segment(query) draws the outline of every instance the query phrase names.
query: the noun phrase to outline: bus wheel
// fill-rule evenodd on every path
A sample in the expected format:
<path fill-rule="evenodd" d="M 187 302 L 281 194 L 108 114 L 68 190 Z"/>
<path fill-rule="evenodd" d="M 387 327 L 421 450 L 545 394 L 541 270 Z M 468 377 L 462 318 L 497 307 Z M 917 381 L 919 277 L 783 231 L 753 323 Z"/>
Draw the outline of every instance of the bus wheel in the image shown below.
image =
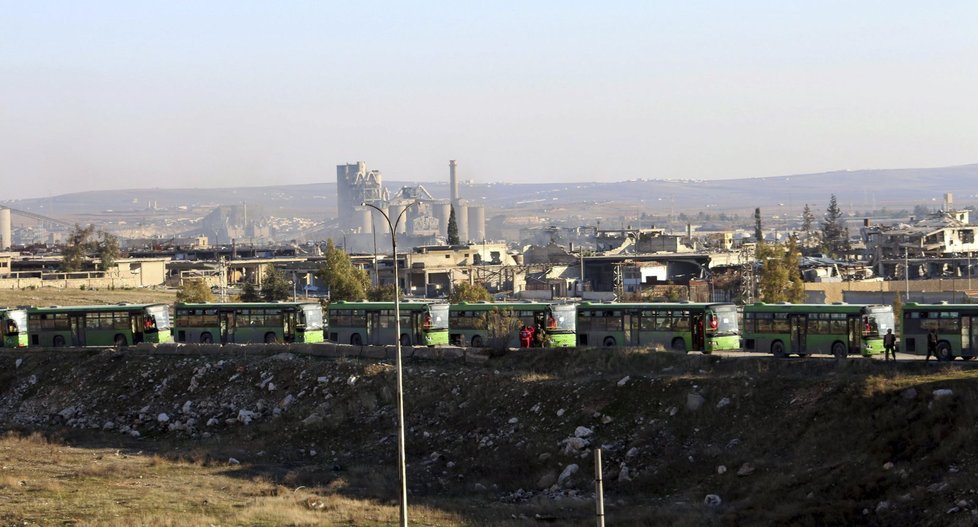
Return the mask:
<path fill-rule="evenodd" d="M 685 345 L 685 340 L 680 337 L 676 337 L 678 338 L 674 338 L 671 344 L 671 350 L 679 352 L 687 352 L 686 343 Z"/>
<path fill-rule="evenodd" d="M 65 338 L 63 336 L 59 335 L 55 335 L 52 342 L 53 346 L 58 347 L 64 347 L 66 344 Z"/>
<path fill-rule="evenodd" d="M 937 360 L 942 361 L 952 361 L 954 358 L 954 356 L 950 346 L 946 341 L 942 341 L 937 344 L 936 350 L 936 356 Z"/>
<path fill-rule="evenodd" d="M 402 346 L 411 346 L 411 341 L 410 337 L 406 334 L 402 334 L 400 338 L 400 342 Z"/>
<path fill-rule="evenodd" d="M 616 346 L 616 342 L 615 338 L 611 337 L 606 337 L 603 342 L 604 347 L 612 347 Z"/>
<path fill-rule="evenodd" d="M 212 335 L 208 332 L 206 332 L 201 334 L 200 338 L 200 342 L 205 344 L 209 344 L 212 343 Z"/>
<path fill-rule="evenodd" d="M 783 342 L 779 340 L 777 340 L 772 343 L 771 348 L 771 352 L 774 357 L 778 358 L 782 358 L 786 357 L 785 348 Z"/>
<path fill-rule="evenodd" d="M 127 340 L 125 336 L 120 334 L 117 334 L 114 338 L 114 346 L 117 347 L 124 347 L 128 346 Z"/>
<path fill-rule="evenodd" d="M 267 332 L 264 337 L 264 341 L 266 344 L 273 343 L 277 343 L 278 339 L 274 332 Z"/>
<path fill-rule="evenodd" d="M 471 342 L 471 346 L 474 347 L 482 347 L 483 345 L 483 340 L 481 336 L 477 335 L 476 335 L 472 337 Z"/>
<path fill-rule="evenodd" d="M 355 345 L 357 346 L 362 345 L 362 340 L 360 334 L 357 333 L 352 335 L 350 341 L 351 345 Z"/>
<path fill-rule="evenodd" d="M 843 359 L 847 357 L 848 353 L 845 344 L 839 341 L 833 343 L 831 350 L 834 357 L 838 359 Z"/>

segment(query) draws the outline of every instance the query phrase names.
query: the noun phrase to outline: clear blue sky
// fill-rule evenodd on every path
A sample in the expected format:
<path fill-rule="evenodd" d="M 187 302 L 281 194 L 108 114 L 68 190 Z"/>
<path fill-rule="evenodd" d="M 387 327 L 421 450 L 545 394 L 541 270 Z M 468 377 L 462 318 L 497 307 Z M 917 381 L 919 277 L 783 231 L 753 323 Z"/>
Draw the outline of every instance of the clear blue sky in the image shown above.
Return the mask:
<path fill-rule="evenodd" d="M 463 176 L 478 181 L 612 181 L 640 178 L 719 178 L 779 175 L 842 169 L 941 166 L 978 162 L 978 2 L 835 1 L 513 2 L 475 2 L 39 1 L 0 1 L 0 154 L 4 199 L 117 187 L 202 187 L 335 181 L 335 164 L 364 160 L 391 180 L 447 180 L 448 159 L 458 159 Z"/>

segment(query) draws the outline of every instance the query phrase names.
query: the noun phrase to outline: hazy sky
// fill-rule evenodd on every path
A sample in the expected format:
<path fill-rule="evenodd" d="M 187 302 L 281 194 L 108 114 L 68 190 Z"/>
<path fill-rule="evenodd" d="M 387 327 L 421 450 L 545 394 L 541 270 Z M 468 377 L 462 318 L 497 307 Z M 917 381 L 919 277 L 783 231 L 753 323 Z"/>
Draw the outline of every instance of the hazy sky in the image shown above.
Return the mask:
<path fill-rule="evenodd" d="M 641 178 L 722 178 L 778 175 L 841 169 L 940 166 L 978 162 L 978 2 L 834 1 L 645 1 L 459 2 L 75 1 L 0 1 L 0 157 L 4 199 L 117 187 L 202 187 L 335 181 L 335 164 L 364 160 L 391 180 L 447 180 L 449 158 L 459 159 L 462 176 L 479 181 L 610 181 Z"/>

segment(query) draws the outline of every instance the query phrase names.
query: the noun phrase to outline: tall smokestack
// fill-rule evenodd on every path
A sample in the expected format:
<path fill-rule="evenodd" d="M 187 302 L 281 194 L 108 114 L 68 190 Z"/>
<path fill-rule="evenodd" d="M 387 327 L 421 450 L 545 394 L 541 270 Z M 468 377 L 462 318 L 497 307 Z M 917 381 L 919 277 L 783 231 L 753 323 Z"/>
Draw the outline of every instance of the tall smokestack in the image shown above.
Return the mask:
<path fill-rule="evenodd" d="M 11 231 L 11 210 L 7 208 L 0 208 L 0 250 L 7 250 L 12 246 Z"/>
<path fill-rule="evenodd" d="M 450 194 L 452 205 L 456 204 L 460 197 L 459 192 L 459 187 L 458 183 L 456 170 L 458 165 L 456 160 L 450 160 L 449 164 L 450 170 Z"/>

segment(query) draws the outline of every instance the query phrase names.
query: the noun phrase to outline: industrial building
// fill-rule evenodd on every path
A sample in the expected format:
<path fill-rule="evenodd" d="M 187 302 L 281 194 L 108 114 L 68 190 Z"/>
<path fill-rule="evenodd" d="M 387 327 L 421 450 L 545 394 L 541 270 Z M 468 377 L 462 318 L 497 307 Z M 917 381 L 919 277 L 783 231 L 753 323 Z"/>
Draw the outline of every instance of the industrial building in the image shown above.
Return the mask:
<path fill-rule="evenodd" d="M 346 250 L 362 252 L 375 250 L 378 244 L 385 248 L 389 242 L 386 238 L 390 230 L 386 220 L 370 207 L 360 205 L 372 205 L 384 211 L 395 226 L 399 245 L 406 247 L 446 243 L 450 215 L 454 208 L 460 242 L 481 242 L 485 240 L 485 206 L 467 203 L 460 196 L 457 170 L 458 164 L 454 159 L 449 162 L 452 197 L 448 200 L 434 198 L 422 185 L 403 187 L 392 194 L 383 185 L 383 176 L 379 170 L 367 170 L 365 161 L 337 166 L 337 197 L 338 225 L 343 234 Z M 379 240 L 375 234 L 383 235 Z"/>

